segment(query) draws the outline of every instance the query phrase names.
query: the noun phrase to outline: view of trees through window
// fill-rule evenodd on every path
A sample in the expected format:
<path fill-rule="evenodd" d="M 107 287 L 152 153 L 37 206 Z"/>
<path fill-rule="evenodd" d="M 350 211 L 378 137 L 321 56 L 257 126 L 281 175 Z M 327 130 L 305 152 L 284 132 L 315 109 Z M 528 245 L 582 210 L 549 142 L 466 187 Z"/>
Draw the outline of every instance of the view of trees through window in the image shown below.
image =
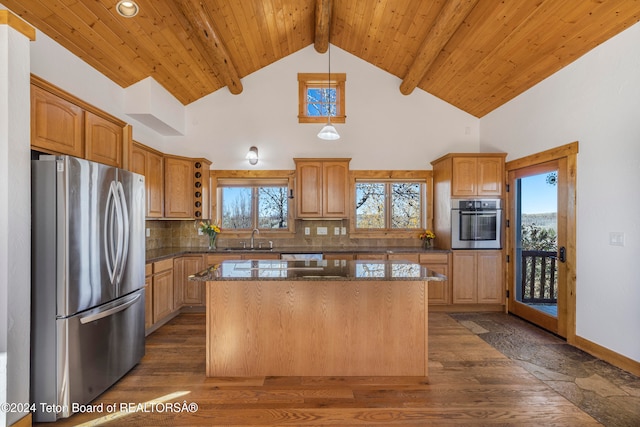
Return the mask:
<path fill-rule="evenodd" d="M 555 207 L 553 212 L 522 213 L 521 224 L 521 247 L 524 254 L 522 267 L 524 279 L 528 284 L 523 290 L 523 300 L 529 300 L 540 299 L 549 301 L 557 299 L 557 264 L 550 259 L 555 257 L 558 249 L 557 238 L 557 211 Z M 555 187 L 557 183 L 557 172 L 552 172 L 532 178 L 540 182 L 537 188 L 527 188 L 528 196 L 532 192 L 540 194 L 543 187 Z M 555 198 L 555 189 L 552 194 Z"/>
<path fill-rule="evenodd" d="M 285 186 L 253 186 L 235 187 L 221 187 L 221 193 L 222 229 L 288 229 L 288 200 L 287 193 L 289 189 Z"/>
<path fill-rule="evenodd" d="M 356 187 L 356 228 L 367 229 L 418 229 L 423 228 L 423 204 L 424 184 L 416 182 L 357 182 Z"/>
<path fill-rule="evenodd" d="M 309 87 L 307 90 L 307 115 L 311 117 L 326 117 L 329 115 L 336 116 L 337 112 L 337 106 L 336 101 L 337 92 L 335 88 L 321 87 Z"/>

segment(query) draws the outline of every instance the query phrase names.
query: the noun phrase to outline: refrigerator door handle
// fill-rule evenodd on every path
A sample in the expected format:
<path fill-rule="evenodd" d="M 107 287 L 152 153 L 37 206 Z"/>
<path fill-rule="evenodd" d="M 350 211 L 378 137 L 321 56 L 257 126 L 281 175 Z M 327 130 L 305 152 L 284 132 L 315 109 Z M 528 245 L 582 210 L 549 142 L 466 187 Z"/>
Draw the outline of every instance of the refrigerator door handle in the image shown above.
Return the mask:
<path fill-rule="evenodd" d="M 110 316 L 114 314 L 122 311 L 126 309 L 135 303 L 139 300 L 141 295 L 137 294 L 132 298 L 115 307 L 112 307 L 101 312 L 85 316 L 80 319 L 80 323 L 83 324 L 90 323 Z"/>
<path fill-rule="evenodd" d="M 119 247 L 121 247 L 120 258 L 119 256 L 118 263 L 117 282 L 120 283 L 124 272 L 128 255 L 129 245 L 129 232 L 130 226 L 129 219 L 129 215 L 124 188 L 121 182 L 117 182 L 118 203 L 120 212 L 120 216 L 122 219 L 122 226 L 119 230 Z"/>
<path fill-rule="evenodd" d="M 122 210 L 120 204 L 120 196 L 115 180 L 110 186 L 106 206 L 104 231 L 105 237 L 105 252 L 108 271 L 111 284 L 116 286 L 117 282 L 116 279 L 118 275 L 119 264 L 122 256 L 123 246 L 123 225 Z"/>

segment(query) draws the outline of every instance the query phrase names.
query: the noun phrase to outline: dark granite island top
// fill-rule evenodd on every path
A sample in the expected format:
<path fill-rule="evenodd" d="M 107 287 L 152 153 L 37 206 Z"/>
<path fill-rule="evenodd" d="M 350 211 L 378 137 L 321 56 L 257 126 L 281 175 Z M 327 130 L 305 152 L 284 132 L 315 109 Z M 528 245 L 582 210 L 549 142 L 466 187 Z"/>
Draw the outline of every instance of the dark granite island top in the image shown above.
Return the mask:
<path fill-rule="evenodd" d="M 271 281 L 315 281 L 319 280 L 342 281 L 445 281 L 446 277 L 436 273 L 419 264 L 411 263 L 404 261 L 376 261 L 362 260 L 358 261 L 342 260 L 315 260 L 297 261 L 271 260 L 226 260 L 189 277 L 190 280 L 203 281 L 246 281 L 250 280 Z"/>
<path fill-rule="evenodd" d="M 308 261 L 254 260 L 227 260 L 193 276 L 192 280 L 206 281 L 206 375 L 210 377 L 317 376 L 421 376 L 428 380 L 428 281 L 447 279 L 435 273 L 418 264 L 399 261 L 358 261 L 336 260 Z"/>

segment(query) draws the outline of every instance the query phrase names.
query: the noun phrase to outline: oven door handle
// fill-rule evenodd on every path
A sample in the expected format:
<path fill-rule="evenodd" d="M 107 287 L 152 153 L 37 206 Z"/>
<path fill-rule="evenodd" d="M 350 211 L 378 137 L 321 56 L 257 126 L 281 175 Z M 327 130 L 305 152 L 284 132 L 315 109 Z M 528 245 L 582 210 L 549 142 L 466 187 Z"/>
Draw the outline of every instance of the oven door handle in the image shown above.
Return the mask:
<path fill-rule="evenodd" d="M 462 215 L 495 215 L 499 212 L 495 210 L 488 211 L 490 210 L 478 210 L 476 211 L 460 211 L 459 213 Z"/>

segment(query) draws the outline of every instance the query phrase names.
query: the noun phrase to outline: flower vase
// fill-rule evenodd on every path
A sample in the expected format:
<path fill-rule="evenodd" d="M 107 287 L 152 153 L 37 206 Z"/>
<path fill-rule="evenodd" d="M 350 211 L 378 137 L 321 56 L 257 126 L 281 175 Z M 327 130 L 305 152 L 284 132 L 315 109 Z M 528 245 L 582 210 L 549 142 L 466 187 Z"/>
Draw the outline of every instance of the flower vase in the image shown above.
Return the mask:
<path fill-rule="evenodd" d="M 432 247 L 432 239 L 424 239 L 423 242 L 423 247 L 426 251 L 426 249 L 431 249 Z"/>
<path fill-rule="evenodd" d="M 209 236 L 209 250 L 215 250 L 216 248 L 216 244 L 217 234 L 212 234 L 210 235 Z"/>

